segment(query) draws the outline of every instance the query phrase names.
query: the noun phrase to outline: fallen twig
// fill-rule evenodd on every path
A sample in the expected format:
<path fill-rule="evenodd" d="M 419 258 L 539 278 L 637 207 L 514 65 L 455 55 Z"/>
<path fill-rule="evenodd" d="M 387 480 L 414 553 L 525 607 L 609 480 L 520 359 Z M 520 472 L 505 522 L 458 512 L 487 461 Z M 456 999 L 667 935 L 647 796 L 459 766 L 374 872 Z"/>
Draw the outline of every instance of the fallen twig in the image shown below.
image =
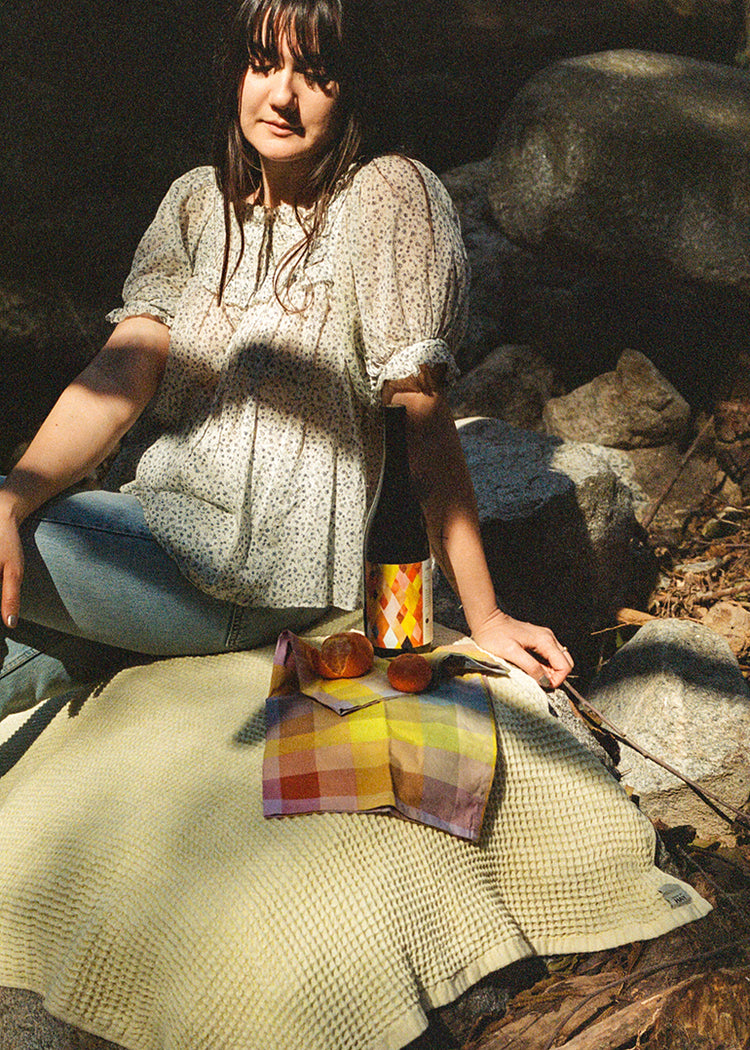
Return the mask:
<path fill-rule="evenodd" d="M 713 426 L 713 417 L 710 417 L 693 441 L 681 459 L 672 479 L 660 496 L 653 502 L 641 523 L 644 529 L 648 529 L 662 505 L 674 487 L 686 465 L 695 453 L 706 435 Z"/>
<path fill-rule="evenodd" d="M 666 762 L 631 740 L 601 712 L 581 695 L 569 682 L 564 681 L 562 687 L 572 699 L 594 718 L 599 724 L 617 740 L 661 767 L 682 781 L 689 787 L 729 824 L 739 822 L 750 829 L 750 817 L 739 809 L 709 791 Z M 733 819 L 716 807 L 721 807 L 735 815 Z"/>
<path fill-rule="evenodd" d="M 742 583 L 696 594 L 692 596 L 694 601 L 699 604 L 708 604 L 712 602 L 727 598 L 734 598 L 744 594 L 750 595 L 750 581 L 743 581 Z"/>
<path fill-rule="evenodd" d="M 657 618 L 649 613 L 626 607 L 617 610 L 615 617 L 618 626 L 623 625 L 642 625 Z"/>

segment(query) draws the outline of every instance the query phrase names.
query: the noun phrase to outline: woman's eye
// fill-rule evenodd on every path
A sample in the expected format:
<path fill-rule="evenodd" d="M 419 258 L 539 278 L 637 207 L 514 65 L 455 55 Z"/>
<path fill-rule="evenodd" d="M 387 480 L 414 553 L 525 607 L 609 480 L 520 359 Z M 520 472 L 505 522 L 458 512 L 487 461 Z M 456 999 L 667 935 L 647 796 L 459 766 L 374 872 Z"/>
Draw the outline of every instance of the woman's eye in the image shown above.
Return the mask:
<path fill-rule="evenodd" d="M 255 59 L 251 58 L 249 64 L 249 68 L 252 73 L 260 75 L 268 75 L 273 71 L 274 67 L 273 63 L 259 59 Z"/>
<path fill-rule="evenodd" d="M 295 71 L 303 76 L 309 87 L 316 87 L 325 89 L 333 83 L 330 77 L 324 72 L 310 68 L 303 69 L 301 68 Z"/>

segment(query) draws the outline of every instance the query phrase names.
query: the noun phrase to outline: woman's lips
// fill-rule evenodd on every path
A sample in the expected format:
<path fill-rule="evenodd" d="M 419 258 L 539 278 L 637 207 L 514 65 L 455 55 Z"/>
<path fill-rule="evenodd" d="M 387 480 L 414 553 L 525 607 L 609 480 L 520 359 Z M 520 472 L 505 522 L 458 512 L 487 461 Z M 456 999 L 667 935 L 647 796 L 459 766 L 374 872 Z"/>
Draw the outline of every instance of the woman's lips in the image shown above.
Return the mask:
<path fill-rule="evenodd" d="M 288 124 L 271 121 L 264 121 L 265 126 L 274 134 L 284 137 L 295 134 L 299 134 L 301 129 Z"/>

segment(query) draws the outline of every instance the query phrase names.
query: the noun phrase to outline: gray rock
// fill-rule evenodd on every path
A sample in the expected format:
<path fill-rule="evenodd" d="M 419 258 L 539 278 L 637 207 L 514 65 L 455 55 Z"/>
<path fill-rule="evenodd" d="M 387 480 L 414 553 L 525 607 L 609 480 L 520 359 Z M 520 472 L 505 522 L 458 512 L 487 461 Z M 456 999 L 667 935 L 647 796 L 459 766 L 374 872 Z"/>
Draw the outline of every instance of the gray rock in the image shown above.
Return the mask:
<path fill-rule="evenodd" d="M 547 693 L 548 704 L 551 714 L 560 720 L 561 724 L 608 769 L 617 780 L 619 777 L 614 760 L 580 716 L 573 711 L 568 695 L 562 688 Z"/>
<path fill-rule="evenodd" d="M 665 445 L 660 447 L 622 450 L 612 465 L 618 475 L 630 488 L 636 500 L 636 515 L 642 523 L 656 502 L 667 492 L 649 526 L 652 537 L 657 534 L 662 542 L 678 542 L 687 519 L 701 502 L 706 493 L 714 489 L 720 477 L 716 460 L 707 448 L 699 450 L 684 464 L 681 449 L 674 445 Z"/>
<path fill-rule="evenodd" d="M 631 493 L 612 469 L 608 452 L 591 445 L 574 445 L 509 426 L 498 420 L 480 419 L 459 422 L 459 434 L 476 490 L 485 551 L 501 608 L 520 619 L 549 625 L 574 654 L 582 671 L 595 657 L 590 631 L 610 621 L 614 609 L 642 601 L 652 586 L 651 562 L 635 517 Z M 439 576 L 435 598 L 435 619 L 460 629 L 466 629 L 460 610 L 445 581 Z"/>
<path fill-rule="evenodd" d="M 530 346 L 501 346 L 489 354 L 482 363 L 461 378 L 449 392 L 448 399 L 454 414 L 458 418 L 476 416 L 489 416 L 503 420 L 515 426 L 533 430 L 543 430 L 542 413 L 544 406 L 553 395 L 560 392 L 561 386 L 548 362 Z"/>
<path fill-rule="evenodd" d="M 707 627 L 687 620 L 658 620 L 649 622 L 611 658 L 595 678 L 589 691 L 589 700 L 630 739 L 735 807 L 741 807 L 750 797 L 750 689 L 726 641 Z M 678 778 L 631 749 L 623 747 L 619 770 L 624 784 L 630 785 L 639 797 L 642 809 L 651 817 L 660 819 L 669 825 L 693 824 L 702 837 L 727 836 L 730 828 Z"/>
<path fill-rule="evenodd" d="M 489 196 L 493 212 L 503 233 L 520 243 L 579 250 L 587 255 L 616 261 L 620 272 L 653 271 L 750 293 L 750 76 L 744 71 L 682 57 L 633 51 L 613 51 L 563 60 L 536 75 L 518 94 L 505 116 L 495 149 Z"/>
<path fill-rule="evenodd" d="M 625 350 L 620 357 L 615 370 L 601 375 L 566 395 L 549 399 L 543 410 L 543 419 L 548 433 L 570 441 L 589 442 L 624 449 L 651 447 L 681 442 L 687 434 L 690 423 L 690 407 L 675 388 L 659 372 L 646 356 L 636 350 Z"/>
<path fill-rule="evenodd" d="M 535 343 L 556 345 L 573 343 L 579 333 L 579 319 L 575 304 L 575 293 L 570 286 L 576 279 L 556 269 L 550 274 L 543 260 L 514 244 L 501 232 L 490 210 L 488 188 L 492 161 L 487 158 L 454 169 L 441 176 L 458 212 L 471 270 L 467 333 L 457 356 L 459 366 L 466 371 L 478 364 L 499 345 L 519 336 L 518 342 L 526 343 L 531 332 Z"/>
<path fill-rule="evenodd" d="M 465 369 L 470 368 L 483 359 L 486 354 L 503 341 L 502 334 L 506 320 L 507 306 L 501 290 L 508 285 L 509 260 L 517 251 L 499 230 L 490 212 L 487 190 L 490 162 L 489 158 L 464 165 L 441 176 L 457 210 L 471 271 L 471 281 L 469 293 L 469 315 L 466 335 L 459 356 L 459 366 Z"/>

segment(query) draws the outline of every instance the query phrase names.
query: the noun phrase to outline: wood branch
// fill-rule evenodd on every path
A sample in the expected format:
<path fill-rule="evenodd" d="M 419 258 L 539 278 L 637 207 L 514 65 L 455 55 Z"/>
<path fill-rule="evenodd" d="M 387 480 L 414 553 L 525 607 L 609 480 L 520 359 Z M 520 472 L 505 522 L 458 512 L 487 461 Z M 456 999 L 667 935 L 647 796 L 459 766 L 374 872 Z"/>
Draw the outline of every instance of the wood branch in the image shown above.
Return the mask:
<path fill-rule="evenodd" d="M 701 965 L 728 953 L 735 954 L 750 946 L 750 938 L 743 938 L 702 953 L 678 957 L 629 973 L 620 968 L 599 973 L 566 977 L 560 980 L 548 979 L 521 993 L 516 997 L 508 1014 L 501 1020 L 493 1022 L 465 1046 L 463 1050 L 551 1050 L 560 1046 L 559 1041 L 566 1031 L 581 1033 L 582 1027 L 620 1000 L 628 986 L 636 986 L 645 979 L 672 969 Z M 573 1050 L 572 1040 L 563 1044 L 566 1050 Z M 594 1050 L 606 1050 L 608 1044 L 602 1043 Z M 637 987 L 629 994 L 638 994 Z M 669 987 L 680 987 L 681 983 Z"/>
<path fill-rule="evenodd" d="M 571 1039 L 562 1044 L 557 1043 L 552 1050 L 617 1050 L 626 1044 L 632 1045 L 634 1038 L 643 1034 L 653 1027 L 665 1003 L 685 982 L 681 983 L 656 994 L 641 1002 L 632 1003 L 607 1016 L 600 1021 L 589 1026 Z"/>
<path fill-rule="evenodd" d="M 682 1044 L 681 1036 L 697 1036 L 701 1046 L 747 1046 L 750 1033 L 750 974 L 746 966 L 736 970 L 711 971 L 691 976 L 638 1002 L 633 1002 L 596 1022 L 563 1044 L 558 1043 L 553 1050 L 614 1050 L 631 1045 L 649 1032 L 653 1032 L 655 1045 L 672 1047 Z M 666 1043 L 658 1039 L 662 1031 L 666 1036 Z"/>
<path fill-rule="evenodd" d="M 652 503 L 641 523 L 644 529 L 648 529 L 662 505 L 674 487 L 687 464 L 700 446 L 703 440 L 715 424 L 712 416 L 701 429 L 681 459 L 671 480 L 659 497 Z"/>
<path fill-rule="evenodd" d="M 674 968 L 704 963 L 730 951 L 736 951 L 749 944 L 746 938 L 731 944 L 725 944 L 714 950 L 696 955 L 674 959 L 625 975 L 619 974 L 617 978 L 603 985 L 571 1010 L 563 1025 L 560 1025 L 550 1041 L 546 1044 L 543 1050 L 562 1050 L 558 1040 L 575 1014 L 586 1009 L 590 999 L 600 996 L 608 990 L 612 991 L 613 997 L 618 997 L 623 994 L 628 985 L 632 985 L 639 981 Z M 610 1044 L 604 1043 L 598 1048 L 594 1042 L 592 1050 L 607 1050 Z M 679 984 L 671 986 L 672 990 L 694 979 L 694 975 Z M 572 1040 L 564 1044 L 565 1050 L 572 1050 Z M 580 1030 L 582 1022 L 578 1018 L 575 1028 Z M 615 1050 L 620 1044 L 614 1043 L 611 1049 Z M 487 1050 L 496 1050 L 493 1046 Z M 599 976 L 609 976 L 605 973 Z M 648 1003 L 648 999 L 642 1001 Z"/>
<path fill-rule="evenodd" d="M 465 1050 L 539 1050 L 543 1047 L 551 1047 L 566 1028 L 571 1017 L 576 1016 L 575 1026 L 567 1031 L 575 1031 L 609 1007 L 627 975 L 620 970 L 614 982 L 611 972 L 589 975 L 578 975 L 544 983 L 520 994 L 515 1001 L 513 1011 L 500 1021 L 485 1029 L 478 1041 Z"/>
<path fill-rule="evenodd" d="M 695 594 L 692 597 L 693 601 L 699 604 L 709 604 L 713 602 L 727 598 L 735 598 L 741 595 L 750 595 L 750 581 L 743 581 L 743 582 L 730 586 Z"/>
<path fill-rule="evenodd" d="M 625 607 L 618 609 L 615 615 L 616 623 L 620 625 L 643 625 L 657 618 L 649 613 L 634 609 Z"/>

